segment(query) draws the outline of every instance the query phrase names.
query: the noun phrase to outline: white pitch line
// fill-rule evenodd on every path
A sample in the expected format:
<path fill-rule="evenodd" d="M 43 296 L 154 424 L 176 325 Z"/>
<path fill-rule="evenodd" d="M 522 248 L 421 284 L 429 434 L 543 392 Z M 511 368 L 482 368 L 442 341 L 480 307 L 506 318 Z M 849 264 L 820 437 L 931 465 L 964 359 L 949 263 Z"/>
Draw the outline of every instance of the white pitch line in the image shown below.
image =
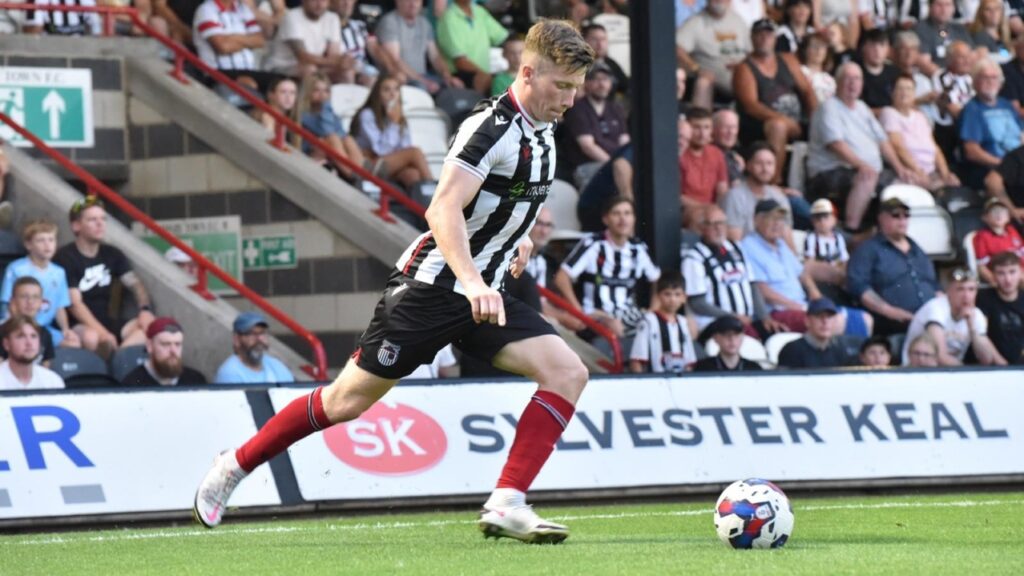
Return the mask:
<path fill-rule="evenodd" d="M 443 527 L 443 526 L 476 524 L 476 520 L 436 520 L 427 522 L 405 521 L 283 527 L 235 528 L 224 528 L 217 530 L 153 531 L 125 532 L 106 535 L 80 536 L 56 536 L 18 542 L 22 545 L 61 545 L 79 542 L 121 542 L 125 541 L 258 534 L 311 532 L 325 529 L 335 531 L 356 531 Z M 986 506 L 1019 505 L 1024 504 L 1024 500 L 1000 500 L 978 501 L 964 500 L 948 502 L 883 502 L 871 504 L 845 504 L 839 505 L 797 506 L 796 512 L 819 511 L 887 509 L 916 508 L 964 508 Z M 565 515 L 550 518 L 559 521 L 580 521 L 711 515 L 713 509 L 655 512 L 629 512 L 606 514 Z"/>

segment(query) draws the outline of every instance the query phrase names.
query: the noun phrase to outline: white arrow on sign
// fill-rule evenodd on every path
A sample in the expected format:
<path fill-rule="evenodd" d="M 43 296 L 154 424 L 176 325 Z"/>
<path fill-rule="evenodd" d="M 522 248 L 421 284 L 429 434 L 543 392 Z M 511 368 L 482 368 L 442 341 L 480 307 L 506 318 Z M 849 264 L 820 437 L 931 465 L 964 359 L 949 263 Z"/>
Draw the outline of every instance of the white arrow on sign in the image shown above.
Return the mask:
<path fill-rule="evenodd" d="M 44 98 L 42 102 L 42 106 L 43 112 L 49 114 L 50 126 L 50 138 L 56 140 L 60 140 L 60 115 L 64 113 L 66 109 L 66 105 L 64 100 L 55 90 L 51 90 Z"/>

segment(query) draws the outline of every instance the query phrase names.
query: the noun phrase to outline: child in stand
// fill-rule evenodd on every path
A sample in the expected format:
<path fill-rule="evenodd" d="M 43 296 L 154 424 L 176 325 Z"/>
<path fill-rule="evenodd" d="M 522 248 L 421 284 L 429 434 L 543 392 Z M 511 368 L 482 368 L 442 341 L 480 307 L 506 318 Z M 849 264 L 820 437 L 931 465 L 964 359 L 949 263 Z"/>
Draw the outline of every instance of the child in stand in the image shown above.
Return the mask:
<path fill-rule="evenodd" d="M 22 235 L 24 244 L 29 255 L 14 261 L 6 269 L 0 291 L 0 306 L 6 315 L 8 306 L 12 299 L 13 288 L 16 280 L 24 276 L 31 276 L 37 279 L 42 287 L 42 305 L 35 317 L 36 322 L 50 332 L 54 345 L 75 348 L 80 347 L 80 341 L 76 333 L 70 329 L 69 320 L 66 308 L 71 305 L 70 296 L 65 270 L 58 265 L 51 262 L 56 250 L 57 225 L 52 222 L 44 220 L 37 220 L 26 225 Z M 52 326 L 55 320 L 58 327 Z"/>
<path fill-rule="evenodd" d="M 1002 252 L 1013 252 L 1019 257 L 1024 265 L 1024 242 L 1018 232 L 1010 223 L 1010 209 L 1000 198 L 992 197 L 985 203 L 982 218 L 984 227 L 977 231 L 973 240 L 973 245 L 978 265 L 978 274 L 981 281 L 990 285 L 996 285 L 994 273 L 989 267 L 991 257 Z"/>
<path fill-rule="evenodd" d="M 846 269 L 850 257 L 844 236 L 836 231 L 837 220 L 833 204 L 827 199 L 822 198 L 812 204 L 810 213 L 813 230 L 805 238 L 803 249 L 805 263 L 815 281 L 840 286 L 845 285 Z"/>
<path fill-rule="evenodd" d="M 643 320 L 639 323 L 630 355 L 630 370 L 634 373 L 671 373 L 680 374 L 689 369 L 696 360 L 691 334 L 695 332 L 688 326 L 688 320 L 682 310 L 686 302 L 686 297 L 683 278 L 677 273 L 664 273 L 655 285 L 656 297 L 652 305 L 652 309 L 644 314 Z"/>
<path fill-rule="evenodd" d="M 43 291 L 40 282 L 32 276 L 24 276 L 19 278 L 14 282 L 11 299 L 8 305 L 9 318 L 20 315 L 35 319 L 41 310 L 43 302 Z M 40 346 L 40 355 L 35 359 L 36 363 L 48 368 L 54 356 L 54 348 L 51 334 L 49 330 L 41 330 L 39 334 Z M 0 356 L 7 358 L 6 351 L 0 349 Z"/>
<path fill-rule="evenodd" d="M 519 68 L 521 58 L 525 45 L 524 36 L 520 34 L 514 34 L 509 36 L 502 45 L 502 56 L 508 62 L 508 66 L 507 70 L 499 73 L 494 76 L 491 87 L 491 96 L 499 96 L 505 92 L 512 83 Z"/>

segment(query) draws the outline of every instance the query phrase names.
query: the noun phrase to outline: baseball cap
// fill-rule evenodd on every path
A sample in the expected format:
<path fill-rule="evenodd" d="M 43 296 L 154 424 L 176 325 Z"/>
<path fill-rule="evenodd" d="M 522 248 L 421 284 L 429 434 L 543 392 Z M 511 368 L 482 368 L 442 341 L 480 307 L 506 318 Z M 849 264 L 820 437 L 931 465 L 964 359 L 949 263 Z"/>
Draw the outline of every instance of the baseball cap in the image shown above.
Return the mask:
<path fill-rule="evenodd" d="M 824 313 L 835 314 L 838 312 L 838 308 L 832 300 L 826 297 L 822 297 L 811 301 L 808 306 L 807 311 L 807 315 L 815 315 Z"/>
<path fill-rule="evenodd" d="M 183 331 L 177 320 L 171 317 L 163 316 L 155 319 L 151 322 L 146 331 L 146 335 L 147 339 L 151 339 L 161 332 L 169 332 L 174 333 Z"/>
<path fill-rule="evenodd" d="M 910 210 L 910 207 L 897 196 L 893 196 L 880 203 L 880 207 L 881 211 L 890 212 L 897 209 Z"/>
<path fill-rule="evenodd" d="M 716 319 L 706 327 L 706 331 L 709 336 L 727 332 L 743 333 L 744 329 L 742 322 L 736 316 L 726 315 Z"/>
<path fill-rule="evenodd" d="M 184 264 L 192 261 L 191 257 L 178 247 L 172 246 L 165 252 L 164 256 L 167 261 L 178 264 Z"/>
<path fill-rule="evenodd" d="M 586 79 L 589 80 L 595 78 L 598 73 L 603 73 L 609 76 L 614 77 L 613 73 L 611 69 L 608 65 L 601 61 L 596 61 L 592 66 L 586 75 Z"/>
<path fill-rule="evenodd" d="M 774 32 L 776 28 L 774 21 L 768 18 L 763 18 L 754 22 L 751 28 L 751 32 L 755 33 L 763 31 L 770 31 Z"/>
<path fill-rule="evenodd" d="M 834 206 L 831 201 L 825 198 L 817 199 L 811 206 L 810 211 L 811 216 L 822 214 L 835 214 Z"/>
<path fill-rule="evenodd" d="M 997 197 L 991 197 L 985 202 L 983 212 L 986 213 L 995 207 L 1000 206 L 1010 210 L 1011 208 L 1005 201 Z"/>
<path fill-rule="evenodd" d="M 770 212 L 780 211 L 783 212 L 788 212 L 787 208 L 783 207 L 780 203 L 773 199 L 759 200 L 755 206 L 755 215 Z"/>
<path fill-rule="evenodd" d="M 243 312 L 237 317 L 233 324 L 233 329 L 235 333 L 241 334 L 245 334 L 249 332 L 257 326 L 270 327 L 264 316 L 256 312 Z"/>

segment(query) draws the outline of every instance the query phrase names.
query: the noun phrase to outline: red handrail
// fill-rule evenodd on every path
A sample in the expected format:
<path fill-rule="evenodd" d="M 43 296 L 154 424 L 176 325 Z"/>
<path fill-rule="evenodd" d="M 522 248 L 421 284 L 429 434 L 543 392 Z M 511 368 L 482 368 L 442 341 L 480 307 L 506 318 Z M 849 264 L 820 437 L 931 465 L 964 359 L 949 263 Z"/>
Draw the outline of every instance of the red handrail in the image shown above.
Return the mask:
<path fill-rule="evenodd" d="M 621 373 L 623 369 L 623 360 L 620 342 L 615 334 L 606 327 L 588 316 L 552 290 L 538 284 L 539 294 L 556 306 L 566 311 L 582 322 L 590 329 L 608 341 L 612 349 L 613 359 L 611 363 L 604 359 L 598 360 L 598 364 L 612 373 Z"/>
<path fill-rule="evenodd" d="M 141 223 L 172 245 L 186 253 L 198 266 L 197 284 L 191 288 L 207 299 L 214 298 L 206 289 L 207 280 L 206 271 L 211 273 L 286 327 L 307 341 L 313 350 L 316 366 L 302 366 L 303 370 L 319 381 L 327 380 L 327 360 L 323 345 L 315 335 L 253 291 L 236 280 L 201 254 L 159 225 L 155 221 L 83 169 L 76 165 L 5 114 L 0 111 L 0 121 L 7 125 L 31 142 L 40 150 L 82 181 L 90 194 L 97 194 L 135 220 Z"/>

